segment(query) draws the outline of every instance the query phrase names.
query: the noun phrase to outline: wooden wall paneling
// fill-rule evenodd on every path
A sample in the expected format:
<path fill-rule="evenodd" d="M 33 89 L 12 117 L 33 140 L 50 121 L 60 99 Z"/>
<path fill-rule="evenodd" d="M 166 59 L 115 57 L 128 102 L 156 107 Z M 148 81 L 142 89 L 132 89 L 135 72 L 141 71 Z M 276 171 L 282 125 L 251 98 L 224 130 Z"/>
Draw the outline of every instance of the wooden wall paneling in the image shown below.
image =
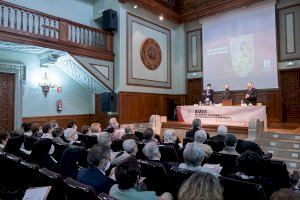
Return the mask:
<path fill-rule="evenodd" d="M 201 78 L 197 79 L 191 79 L 187 80 L 188 82 L 187 87 L 187 102 L 189 105 L 198 104 L 200 100 L 201 101 L 202 101 L 203 85 L 203 79 Z"/>

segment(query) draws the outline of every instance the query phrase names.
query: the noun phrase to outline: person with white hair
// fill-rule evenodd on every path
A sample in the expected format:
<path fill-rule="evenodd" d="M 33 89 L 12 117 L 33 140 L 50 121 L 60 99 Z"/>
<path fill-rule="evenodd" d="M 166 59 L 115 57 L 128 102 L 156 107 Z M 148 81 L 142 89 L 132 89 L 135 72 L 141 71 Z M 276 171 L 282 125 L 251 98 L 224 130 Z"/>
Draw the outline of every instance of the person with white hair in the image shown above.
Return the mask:
<path fill-rule="evenodd" d="M 139 138 L 135 136 L 133 132 L 132 125 L 125 125 L 124 130 L 125 130 L 125 134 L 120 138 L 123 140 L 132 139 L 136 141 L 136 142 L 140 142 Z"/>
<path fill-rule="evenodd" d="M 112 143 L 111 134 L 105 131 L 101 132 L 100 132 L 97 137 L 97 140 L 100 145 L 108 146 L 109 147 Z"/>
<path fill-rule="evenodd" d="M 175 134 L 175 130 L 173 129 L 167 129 L 164 133 L 164 143 L 175 143 L 177 139 L 177 136 Z"/>
<path fill-rule="evenodd" d="M 101 131 L 101 124 L 99 123 L 92 123 L 90 129 L 90 130 L 92 130 L 85 135 L 92 136 L 98 136 Z"/>
<path fill-rule="evenodd" d="M 67 128 L 64 132 L 64 136 L 66 140 L 69 144 L 72 144 L 77 141 L 78 137 L 78 135 L 76 131 L 76 129 L 72 128 Z"/>
<path fill-rule="evenodd" d="M 193 127 L 194 128 L 186 132 L 186 138 L 194 138 L 195 132 L 198 130 L 202 129 L 201 122 L 202 121 L 198 118 L 195 118 L 192 123 Z M 210 137 L 208 133 L 207 134 L 207 138 L 209 139 Z"/>
<path fill-rule="evenodd" d="M 212 148 L 208 145 L 203 143 L 207 140 L 207 135 L 205 131 L 203 130 L 199 130 L 195 132 L 194 142 L 200 146 L 203 150 L 205 153 L 206 158 L 209 158 L 213 152 Z"/>
<path fill-rule="evenodd" d="M 112 118 L 109 120 L 109 124 L 108 129 L 111 128 L 113 128 L 115 130 L 119 129 L 119 124 L 116 118 Z"/>
<path fill-rule="evenodd" d="M 152 142 L 150 142 L 146 144 L 142 151 L 143 151 L 144 155 L 149 159 L 147 160 L 156 161 L 154 160 L 159 161 L 161 157 L 161 152 L 160 154 L 159 148 L 157 144 L 158 143 Z"/>
<path fill-rule="evenodd" d="M 201 166 L 203 161 L 204 161 L 205 156 L 205 152 L 203 150 L 197 143 L 193 142 L 194 143 L 188 143 L 185 147 L 183 154 L 184 159 L 185 163 L 181 163 L 178 168 L 185 169 L 197 172 L 204 172 L 211 173 L 216 176 L 218 177 L 220 175 L 210 169 L 203 166 Z"/>
<path fill-rule="evenodd" d="M 138 151 L 138 148 L 135 140 L 131 139 L 128 139 L 124 141 L 122 145 L 122 146 L 124 150 L 125 151 L 129 154 L 135 157 Z"/>
<path fill-rule="evenodd" d="M 227 135 L 228 131 L 228 128 L 224 125 L 220 125 L 219 127 L 218 125 L 217 131 L 217 135 L 212 137 L 211 138 L 207 140 L 206 144 L 210 145 L 212 148 L 214 152 L 218 152 L 222 151 L 224 147 L 224 143 L 225 135 Z"/>

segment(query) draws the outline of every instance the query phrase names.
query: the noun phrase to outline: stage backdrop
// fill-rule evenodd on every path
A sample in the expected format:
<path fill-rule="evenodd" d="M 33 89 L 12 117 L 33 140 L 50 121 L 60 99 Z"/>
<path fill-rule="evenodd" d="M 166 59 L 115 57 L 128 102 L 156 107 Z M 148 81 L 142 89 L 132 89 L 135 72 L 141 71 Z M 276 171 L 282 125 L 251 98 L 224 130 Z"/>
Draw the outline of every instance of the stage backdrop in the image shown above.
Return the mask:
<path fill-rule="evenodd" d="M 163 27 L 141 18 L 132 14 L 128 13 L 127 16 L 127 82 L 128 85 L 135 85 L 153 87 L 167 88 L 171 88 L 171 31 L 168 29 Z"/>

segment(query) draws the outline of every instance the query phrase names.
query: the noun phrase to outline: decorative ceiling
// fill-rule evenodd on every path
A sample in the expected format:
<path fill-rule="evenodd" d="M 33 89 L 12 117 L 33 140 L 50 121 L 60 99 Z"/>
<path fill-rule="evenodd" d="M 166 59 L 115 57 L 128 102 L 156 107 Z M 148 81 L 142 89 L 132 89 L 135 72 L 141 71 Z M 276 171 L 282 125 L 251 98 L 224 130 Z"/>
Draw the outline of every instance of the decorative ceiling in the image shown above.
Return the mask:
<path fill-rule="evenodd" d="M 231 10 L 241 7 L 247 6 L 264 0 L 151 0 L 153 1 L 145 0 L 119 0 L 119 2 L 124 3 L 131 2 L 129 3 L 134 3 L 141 7 L 145 8 L 154 13 L 159 15 L 163 14 L 165 18 L 166 18 L 177 23 L 187 22 L 195 19 L 199 19 L 205 17 L 217 14 Z"/>

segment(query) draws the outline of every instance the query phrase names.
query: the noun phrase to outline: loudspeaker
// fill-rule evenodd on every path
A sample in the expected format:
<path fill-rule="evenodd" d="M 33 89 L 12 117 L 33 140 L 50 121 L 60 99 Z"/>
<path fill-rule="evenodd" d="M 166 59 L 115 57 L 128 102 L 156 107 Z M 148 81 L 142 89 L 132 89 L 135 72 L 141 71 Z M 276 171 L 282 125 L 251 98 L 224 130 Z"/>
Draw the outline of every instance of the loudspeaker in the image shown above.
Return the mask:
<path fill-rule="evenodd" d="M 113 31 L 118 29 L 118 25 L 117 12 L 111 9 L 109 9 L 104 11 L 103 12 L 103 30 L 108 31 Z"/>
<path fill-rule="evenodd" d="M 118 98 L 117 93 L 111 92 L 105 92 L 101 94 L 102 110 L 104 112 L 117 112 L 117 105 L 118 107 L 117 100 Z"/>

